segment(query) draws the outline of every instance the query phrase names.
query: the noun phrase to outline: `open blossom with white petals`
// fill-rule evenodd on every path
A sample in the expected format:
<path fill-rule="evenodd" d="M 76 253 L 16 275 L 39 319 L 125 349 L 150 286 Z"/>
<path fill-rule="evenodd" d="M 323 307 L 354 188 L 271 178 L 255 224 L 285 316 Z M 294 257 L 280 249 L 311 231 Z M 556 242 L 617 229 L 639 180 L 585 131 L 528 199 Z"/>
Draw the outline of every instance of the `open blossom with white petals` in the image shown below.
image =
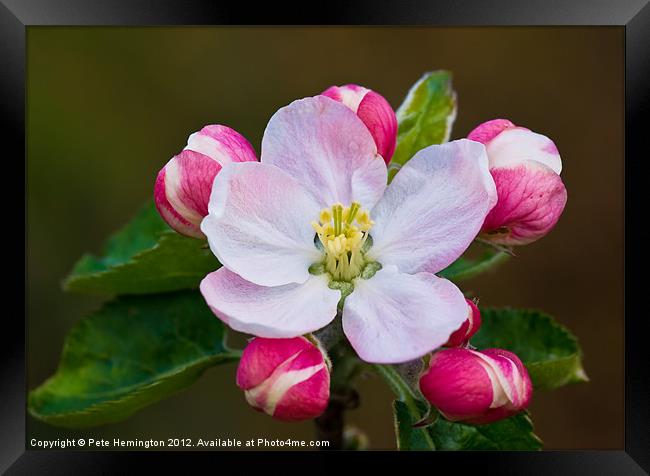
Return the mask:
<path fill-rule="evenodd" d="M 435 275 L 459 257 L 474 239 L 496 199 L 496 189 L 488 168 L 488 159 L 482 143 L 464 139 L 421 149 L 398 173 L 387 187 L 387 168 L 367 127 L 351 109 L 328 97 L 318 96 L 295 101 L 272 116 L 263 136 L 261 162 L 230 163 L 215 177 L 208 213 L 200 227 L 223 266 L 203 279 L 199 289 L 215 314 L 233 329 L 267 338 L 291 338 L 320 329 L 333 320 L 341 303 L 343 332 L 361 359 L 377 363 L 395 363 L 413 360 L 444 344 L 468 317 L 468 306 L 462 292 L 452 283 Z"/>

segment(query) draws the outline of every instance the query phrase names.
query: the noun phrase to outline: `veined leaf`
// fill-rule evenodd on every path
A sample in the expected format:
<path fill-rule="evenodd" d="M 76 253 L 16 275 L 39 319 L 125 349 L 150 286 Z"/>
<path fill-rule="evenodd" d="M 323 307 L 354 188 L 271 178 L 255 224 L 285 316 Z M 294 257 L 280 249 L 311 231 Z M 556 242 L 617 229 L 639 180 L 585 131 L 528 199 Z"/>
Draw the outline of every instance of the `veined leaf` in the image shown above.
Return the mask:
<path fill-rule="evenodd" d="M 468 425 L 456 422 L 451 422 L 440 416 L 429 428 L 429 432 L 438 450 L 540 450 L 543 442 L 533 433 L 533 425 L 527 413 L 521 413 L 510 418 L 486 425 Z"/>
<path fill-rule="evenodd" d="M 451 132 L 451 128 L 456 116 L 456 95 L 451 85 L 452 74 L 447 71 L 442 70 L 426 73 L 412 86 L 403 102 L 396 112 L 398 124 L 397 146 L 391 162 L 401 165 L 405 164 L 418 151 L 432 144 L 440 144 L 448 140 Z"/>
<path fill-rule="evenodd" d="M 205 241 L 185 237 L 173 231 L 160 217 L 153 203 L 148 203 L 137 215 L 134 219 L 107 241 L 103 256 L 84 255 L 78 262 L 64 283 L 64 289 L 71 291 L 106 294 L 137 294 L 156 293 L 197 287 L 201 279 L 208 273 L 218 268 L 220 264 L 208 248 Z"/>
<path fill-rule="evenodd" d="M 482 325 L 479 331 L 472 339 L 471 343 L 481 349 L 488 348 L 501 348 L 514 352 L 526 366 L 536 389 L 552 389 L 569 383 L 589 381 L 582 366 L 582 354 L 575 336 L 549 316 L 537 310 L 526 310 L 506 308 L 481 308 Z"/>
<path fill-rule="evenodd" d="M 29 394 L 29 412 L 36 418 L 54 425 L 74 428 L 99 425 L 124 419 L 139 409 L 186 387 L 195 381 L 205 369 L 216 364 L 238 359 L 238 353 L 227 349 L 224 343 L 225 330 L 223 324 L 213 315 L 199 293 L 194 290 L 151 296 L 136 296 L 122 297 L 105 305 L 102 309 L 82 320 L 71 330 L 66 339 L 59 367 L 55 375 Z"/>

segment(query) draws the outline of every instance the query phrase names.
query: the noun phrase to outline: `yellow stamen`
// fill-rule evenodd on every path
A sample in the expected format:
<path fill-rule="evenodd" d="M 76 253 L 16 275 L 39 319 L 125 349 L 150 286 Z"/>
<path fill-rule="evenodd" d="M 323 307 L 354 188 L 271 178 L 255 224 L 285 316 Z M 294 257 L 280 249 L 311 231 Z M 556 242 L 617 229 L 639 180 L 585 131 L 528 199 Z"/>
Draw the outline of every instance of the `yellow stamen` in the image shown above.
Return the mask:
<path fill-rule="evenodd" d="M 330 222 L 332 219 L 332 215 L 330 209 L 324 209 L 320 212 L 319 219 L 321 224 L 325 224 Z"/>
<path fill-rule="evenodd" d="M 365 260 L 361 250 L 367 239 L 368 232 L 374 223 L 370 218 L 368 211 L 362 209 L 360 203 L 354 201 L 348 208 L 337 202 L 328 209 L 321 210 L 319 217 L 319 222 L 313 221 L 311 224 L 318 236 L 326 255 L 323 263 L 327 271 L 331 274 L 333 279 L 349 281 L 360 274 L 365 264 Z"/>

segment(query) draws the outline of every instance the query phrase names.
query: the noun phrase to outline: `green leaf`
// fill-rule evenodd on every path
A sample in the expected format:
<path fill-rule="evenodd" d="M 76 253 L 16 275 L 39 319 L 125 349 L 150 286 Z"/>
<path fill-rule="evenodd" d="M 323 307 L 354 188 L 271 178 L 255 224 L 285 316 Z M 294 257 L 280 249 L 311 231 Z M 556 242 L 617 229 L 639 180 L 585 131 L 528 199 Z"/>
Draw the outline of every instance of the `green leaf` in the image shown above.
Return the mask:
<path fill-rule="evenodd" d="M 452 74 L 447 71 L 442 70 L 427 73 L 420 78 L 411 88 L 402 104 L 396 112 L 398 124 L 397 144 L 392 163 L 403 165 L 419 150 L 433 144 L 440 144 L 448 140 L 456 114 L 456 95 L 452 87 Z"/>
<path fill-rule="evenodd" d="M 99 425 L 124 419 L 140 409 L 188 386 L 196 380 L 205 369 L 216 364 L 238 359 L 238 353 L 227 349 L 224 343 L 225 330 L 223 325 L 213 314 L 197 291 L 183 291 L 153 296 L 129 296 L 116 299 L 78 323 L 67 336 L 59 366 L 55 375 L 29 394 L 29 411 L 35 418 L 54 425 L 75 428 Z"/>
<path fill-rule="evenodd" d="M 495 347 L 512 351 L 520 358 L 527 368 L 536 389 L 553 389 L 569 383 L 588 381 L 581 360 L 581 352 L 576 337 L 549 316 L 537 310 L 523 310 L 507 308 L 496 309 L 492 308 L 481 308 L 482 325 L 479 331 L 472 339 L 472 344 L 481 349 Z"/>
<path fill-rule="evenodd" d="M 527 414 L 521 413 L 517 415 L 501 421 L 485 425 L 468 425 L 456 422 L 450 422 L 441 416 L 429 428 L 429 432 L 438 450 L 540 450 L 543 442 L 533 433 L 533 425 Z"/>
<path fill-rule="evenodd" d="M 427 413 L 428 405 L 408 384 L 394 366 L 384 365 L 373 365 L 374 369 L 383 377 L 398 399 L 393 402 L 394 422 L 398 450 L 536 450 L 541 448 L 541 441 L 533 432 L 533 427 L 529 417 L 523 413 L 501 421 L 485 425 L 469 425 L 448 421 L 439 414 L 433 423 L 424 427 L 414 427 L 415 423 L 420 423 Z"/>
<path fill-rule="evenodd" d="M 491 247 L 486 247 L 481 256 L 477 258 L 470 258 L 462 256 L 442 271 L 437 274 L 440 276 L 455 282 L 459 282 L 470 278 L 489 270 L 498 265 L 508 260 L 511 256 L 504 252 Z"/>
<path fill-rule="evenodd" d="M 413 425 L 420 420 L 420 416 L 425 409 L 421 407 L 420 412 L 416 412 L 405 403 L 396 399 L 393 403 L 394 421 L 397 446 L 398 450 L 435 450 L 436 446 L 428 429 L 429 428 L 414 428 Z"/>
<path fill-rule="evenodd" d="M 504 420 L 485 425 L 469 425 L 457 422 L 451 422 L 439 415 L 432 425 L 422 428 L 412 427 L 419 419 L 403 401 L 395 400 L 393 406 L 398 450 L 539 450 L 542 446 L 541 440 L 534 434 L 532 422 L 526 413 L 522 413 Z M 424 411 L 424 406 L 420 403 L 420 411 Z"/>
<path fill-rule="evenodd" d="M 421 420 L 427 413 L 428 405 L 411 387 L 394 366 L 381 364 L 377 364 L 372 367 L 386 382 L 398 399 L 393 402 L 394 422 L 398 450 L 434 450 L 435 446 L 427 428 L 414 428 L 413 425 Z"/>
<path fill-rule="evenodd" d="M 137 215 L 134 219 L 107 241 L 102 257 L 84 255 L 78 262 L 64 283 L 64 289 L 70 291 L 106 294 L 142 294 L 163 292 L 197 287 L 203 277 L 208 273 L 218 268 L 220 264 L 208 248 L 205 241 L 186 237 L 174 232 L 160 217 L 153 203 L 148 203 Z"/>

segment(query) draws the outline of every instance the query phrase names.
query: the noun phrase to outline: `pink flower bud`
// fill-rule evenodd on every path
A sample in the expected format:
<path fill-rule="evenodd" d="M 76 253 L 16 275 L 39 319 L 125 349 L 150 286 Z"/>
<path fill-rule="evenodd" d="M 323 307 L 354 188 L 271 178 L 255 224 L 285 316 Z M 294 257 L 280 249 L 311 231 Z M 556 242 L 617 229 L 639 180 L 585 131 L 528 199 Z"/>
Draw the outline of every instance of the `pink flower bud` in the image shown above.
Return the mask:
<path fill-rule="evenodd" d="M 349 84 L 342 86 L 332 86 L 320 94 L 342 103 L 355 112 L 371 133 L 377 147 L 378 152 L 388 165 L 395 151 L 397 132 L 397 121 L 396 116 L 392 108 L 385 98 L 372 90 L 353 84 Z"/>
<path fill-rule="evenodd" d="M 330 379 L 329 364 L 320 348 L 304 337 L 283 339 L 254 338 L 244 350 L 236 375 L 236 383 L 245 393 L 246 399 L 251 406 L 277 419 L 287 421 L 297 421 L 315 418 L 324 412 L 328 404 Z"/>
<path fill-rule="evenodd" d="M 459 347 L 467 344 L 472 336 L 479 330 L 481 323 L 481 316 L 480 311 L 476 305 L 472 300 L 466 299 L 468 306 L 468 318 L 463 323 L 459 329 L 452 333 L 448 341 L 445 345 L 447 347 Z"/>
<path fill-rule="evenodd" d="M 248 141 L 236 131 L 221 125 L 209 125 L 189 136 L 187 145 L 181 153 L 173 157 L 159 172 L 154 189 L 154 199 L 158 210 L 163 219 L 174 229 L 181 234 L 198 238 L 205 238 L 200 229 L 201 220 L 208 214 L 208 204 L 214 179 L 224 165 L 229 162 L 257 161 L 254 150 Z"/>
<path fill-rule="evenodd" d="M 449 421 L 461 421 L 472 424 L 486 424 L 511 416 L 528 407 L 532 394 L 532 384 L 526 369 L 518 357 L 513 353 L 499 349 L 489 349 L 482 351 L 476 351 L 463 348 L 442 349 L 432 355 L 429 368 L 420 380 L 420 388 L 426 399 L 442 413 Z"/>
<path fill-rule="evenodd" d="M 481 232 L 481 238 L 496 244 L 507 245 L 522 245 L 530 243 L 544 236 L 555 226 L 566 204 L 567 193 L 560 176 L 562 165 L 559 152 L 552 140 L 545 136 L 515 125 L 510 121 L 503 119 L 495 119 L 479 125 L 468 135 L 468 139 L 480 142 L 486 146 L 490 170 L 497 188 L 498 202 L 486 217 Z"/>

